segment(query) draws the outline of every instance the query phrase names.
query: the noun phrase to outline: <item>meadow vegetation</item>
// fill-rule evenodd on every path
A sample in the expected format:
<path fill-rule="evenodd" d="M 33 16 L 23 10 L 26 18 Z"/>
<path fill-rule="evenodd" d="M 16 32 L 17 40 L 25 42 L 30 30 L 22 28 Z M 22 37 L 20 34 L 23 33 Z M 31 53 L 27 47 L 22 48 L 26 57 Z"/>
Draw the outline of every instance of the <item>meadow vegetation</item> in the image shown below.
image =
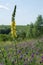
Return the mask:
<path fill-rule="evenodd" d="M 42 15 L 39 15 L 36 20 L 35 23 L 27 24 L 28 25 L 23 25 L 19 26 L 21 25 L 15 26 L 17 28 L 14 28 L 15 23 L 15 19 L 16 5 L 13 13 L 12 16 L 12 24 L 13 22 L 12 27 L 9 25 L 5 26 L 7 25 L 0 25 L 0 65 L 43 65 L 43 19 Z M 14 32 L 12 34 L 17 37 L 13 38 L 15 37 L 12 38 L 11 32 L 11 28 L 12 28 L 12 32 Z"/>

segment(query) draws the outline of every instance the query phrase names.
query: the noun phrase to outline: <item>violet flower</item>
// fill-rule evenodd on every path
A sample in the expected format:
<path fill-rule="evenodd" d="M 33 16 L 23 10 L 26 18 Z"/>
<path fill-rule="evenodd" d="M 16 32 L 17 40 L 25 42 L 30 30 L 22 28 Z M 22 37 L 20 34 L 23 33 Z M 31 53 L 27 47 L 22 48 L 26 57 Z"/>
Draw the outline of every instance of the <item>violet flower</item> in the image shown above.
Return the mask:
<path fill-rule="evenodd" d="M 0 65 L 2 65 L 1 62 Z"/>
<path fill-rule="evenodd" d="M 34 53 L 32 53 L 31 57 L 33 58 L 34 57 Z"/>

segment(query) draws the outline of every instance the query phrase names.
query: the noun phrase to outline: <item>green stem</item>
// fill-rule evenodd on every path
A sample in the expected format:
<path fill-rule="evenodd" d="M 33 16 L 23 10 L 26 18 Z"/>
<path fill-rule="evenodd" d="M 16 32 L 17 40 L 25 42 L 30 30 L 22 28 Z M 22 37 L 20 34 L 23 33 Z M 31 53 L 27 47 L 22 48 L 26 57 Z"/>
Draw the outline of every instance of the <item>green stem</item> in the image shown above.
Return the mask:
<path fill-rule="evenodd" d="M 18 57 L 17 52 L 16 40 L 15 41 L 15 47 L 16 51 L 17 63 L 19 65 Z"/>

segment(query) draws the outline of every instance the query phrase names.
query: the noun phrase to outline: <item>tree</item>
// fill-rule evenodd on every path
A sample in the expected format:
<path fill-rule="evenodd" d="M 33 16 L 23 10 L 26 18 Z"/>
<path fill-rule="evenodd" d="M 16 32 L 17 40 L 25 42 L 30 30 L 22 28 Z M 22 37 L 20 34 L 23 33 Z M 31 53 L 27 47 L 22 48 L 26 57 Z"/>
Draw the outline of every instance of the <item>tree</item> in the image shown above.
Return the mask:
<path fill-rule="evenodd" d="M 28 32 L 27 35 L 29 38 L 33 37 L 33 30 L 32 32 L 34 25 L 33 27 L 33 23 L 32 22 L 29 26 L 29 31 L 26 32 Z"/>
<path fill-rule="evenodd" d="M 38 34 L 35 34 L 39 36 L 41 33 L 41 25 L 43 22 L 42 14 L 41 16 L 40 14 L 37 18 L 36 23 L 35 21 L 35 26 L 34 26 L 37 33 Z"/>
<path fill-rule="evenodd" d="M 42 14 L 41 16 L 40 14 L 37 18 L 35 25 L 38 26 L 40 26 L 43 22 Z"/>

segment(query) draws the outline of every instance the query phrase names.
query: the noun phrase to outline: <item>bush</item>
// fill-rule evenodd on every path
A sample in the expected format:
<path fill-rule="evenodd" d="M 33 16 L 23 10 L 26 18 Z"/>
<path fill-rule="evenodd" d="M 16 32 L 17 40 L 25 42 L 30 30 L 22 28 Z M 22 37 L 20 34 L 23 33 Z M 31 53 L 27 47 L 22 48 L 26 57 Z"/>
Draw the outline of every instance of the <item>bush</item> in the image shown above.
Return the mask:
<path fill-rule="evenodd" d="M 1 34 L 0 35 L 0 41 L 12 41 L 11 35 Z"/>
<path fill-rule="evenodd" d="M 22 30 L 18 32 L 17 30 L 17 39 L 22 39 L 26 38 L 26 32 Z"/>

